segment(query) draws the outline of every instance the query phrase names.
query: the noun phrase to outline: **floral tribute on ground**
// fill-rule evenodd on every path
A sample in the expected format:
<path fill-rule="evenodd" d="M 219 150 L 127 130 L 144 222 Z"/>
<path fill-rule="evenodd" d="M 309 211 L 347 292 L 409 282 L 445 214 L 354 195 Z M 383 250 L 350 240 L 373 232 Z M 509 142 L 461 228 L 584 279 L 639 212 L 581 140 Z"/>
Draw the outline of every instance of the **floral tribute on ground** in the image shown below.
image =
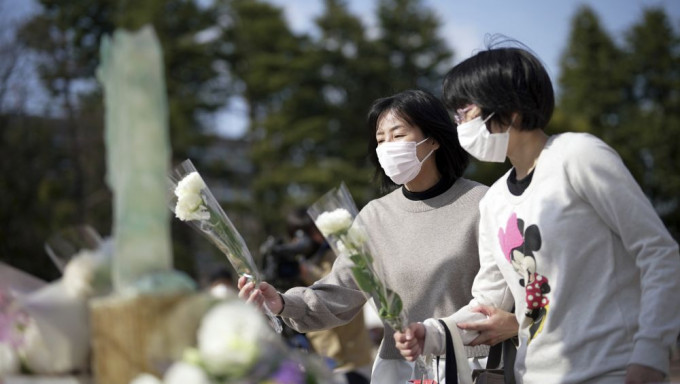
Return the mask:
<path fill-rule="evenodd" d="M 203 316 L 197 334 L 196 346 L 185 349 L 182 359 L 173 363 L 165 372 L 161 380 L 150 374 L 142 374 L 135 378 L 130 384 L 303 384 L 333 384 L 332 375 L 318 356 L 301 354 L 289 348 L 280 336 L 273 332 L 256 308 L 236 298 L 217 303 Z"/>
<path fill-rule="evenodd" d="M 61 278 L 48 283 L 4 263 L 0 263 L 0 378 L 12 378 L 16 376 L 45 375 L 58 376 L 87 374 L 89 370 L 90 330 L 88 303 L 90 299 L 106 294 L 110 289 L 110 251 L 104 242 L 98 244 L 92 249 L 83 249 L 73 246 L 73 253 L 61 260 L 62 264 L 53 259 L 57 267 L 63 268 Z M 94 229 L 86 227 L 98 237 Z"/>
<path fill-rule="evenodd" d="M 184 221 L 206 237 L 219 249 L 223 252 L 238 275 L 245 276 L 257 284 L 261 281 L 259 272 L 251 254 L 244 240 L 215 198 L 199 173 L 190 160 L 185 160 L 168 175 L 168 180 L 170 192 L 170 208 L 178 219 Z M 269 317 L 271 325 L 279 334 L 282 330 L 282 326 L 280 322 L 265 305 L 265 309 Z"/>

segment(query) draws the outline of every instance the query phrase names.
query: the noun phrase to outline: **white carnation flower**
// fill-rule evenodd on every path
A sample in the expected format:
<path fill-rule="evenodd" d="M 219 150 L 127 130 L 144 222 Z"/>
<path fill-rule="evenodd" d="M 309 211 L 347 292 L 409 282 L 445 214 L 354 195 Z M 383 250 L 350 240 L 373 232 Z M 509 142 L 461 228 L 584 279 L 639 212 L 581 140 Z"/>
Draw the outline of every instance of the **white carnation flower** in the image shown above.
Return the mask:
<path fill-rule="evenodd" d="M 197 220 L 206 220 L 210 218 L 210 214 L 204 204 L 204 200 L 201 196 L 201 191 L 207 187 L 198 172 L 192 172 L 186 176 L 180 181 L 175 189 L 175 193 L 178 198 L 175 209 L 175 213 L 178 218 L 184 221 Z"/>
<path fill-rule="evenodd" d="M 200 220 L 207 220 L 210 218 L 210 214 L 204 204 L 204 202 L 200 194 L 194 194 L 192 195 L 184 195 L 178 198 L 175 213 L 178 218 L 183 221 Z"/>
<path fill-rule="evenodd" d="M 166 372 L 164 376 L 164 384 L 210 384 L 211 382 L 206 373 L 198 366 L 185 362 L 180 361 L 173 364 Z"/>
<path fill-rule="evenodd" d="M 147 373 L 143 373 L 138 375 L 128 384 L 163 384 L 163 382 L 159 379 L 153 375 Z"/>
<path fill-rule="evenodd" d="M 352 225 L 353 218 L 349 211 L 343 208 L 339 208 L 329 212 L 324 212 L 317 217 L 315 223 L 319 230 L 326 236 L 333 235 L 345 232 Z"/>
<path fill-rule="evenodd" d="M 88 298 L 94 294 L 93 282 L 94 280 L 97 264 L 94 254 L 90 251 L 86 250 L 82 250 L 68 262 L 64 269 L 63 278 L 63 283 L 68 293 L 77 298 Z"/>
<path fill-rule="evenodd" d="M 0 378 L 11 374 L 15 374 L 20 372 L 20 361 L 19 357 L 17 353 L 12 346 L 7 343 L 0 342 Z"/>
<path fill-rule="evenodd" d="M 190 173 L 178 182 L 175 192 L 176 196 L 181 198 L 182 196 L 189 195 L 195 195 L 199 194 L 202 189 L 206 188 L 206 185 L 201 177 L 198 172 L 194 172 L 196 171 Z"/>
<path fill-rule="evenodd" d="M 198 332 L 198 348 L 201 360 L 209 373 L 217 376 L 226 375 L 236 377 L 244 375 L 257 360 L 262 351 L 263 343 L 272 331 L 259 311 L 254 307 L 239 300 L 220 303 L 210 310 L 204 317 Z"/>

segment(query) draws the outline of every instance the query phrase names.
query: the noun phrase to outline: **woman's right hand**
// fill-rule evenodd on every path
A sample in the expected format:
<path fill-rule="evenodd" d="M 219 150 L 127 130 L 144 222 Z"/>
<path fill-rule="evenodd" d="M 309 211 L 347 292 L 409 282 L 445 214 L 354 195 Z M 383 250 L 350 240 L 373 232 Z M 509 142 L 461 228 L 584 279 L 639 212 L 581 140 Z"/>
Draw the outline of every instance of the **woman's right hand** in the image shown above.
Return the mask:
<path fill-rule="evenodd" d="M 254 282 L 248 280 L 245 276 L 241 276 L 238 281 L 237 285 L 239 289 L 239 297 L 249 303 L 253 303 L 261 309 L 264 303 L 266 303 L 271 312 L 277 315 L 283 310 L 283 302 L 281 297 L 273 286 L 263 281 L 259 283 L 259 288 L 256 288 Z"/>
<path fill-rule="evenodd" d="M 394 334 L 394 338 L 396 346 L 404 358 L 409 361 L 415 361 L 418 356 L 422 353 L 425 340 L 425 326 L 421 323 L 411 323 L 404 332 L 396 331 Z"/>

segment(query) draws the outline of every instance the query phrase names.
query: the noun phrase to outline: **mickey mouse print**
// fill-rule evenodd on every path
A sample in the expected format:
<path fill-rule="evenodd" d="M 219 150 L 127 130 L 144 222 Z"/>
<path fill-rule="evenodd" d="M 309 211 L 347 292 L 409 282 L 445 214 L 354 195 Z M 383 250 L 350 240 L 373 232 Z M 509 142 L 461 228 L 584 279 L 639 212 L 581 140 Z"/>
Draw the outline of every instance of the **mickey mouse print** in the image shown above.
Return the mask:
<path fill-rule="evenodd" d="M 499 241 L 505 257 L 519 275 L 519 284 L 525 288 L 526 308 L 525 315 L 531 319 L 529 343 L 541 332 L 549 311 L 549 305 L 550 301 L 548 296 L 551 288 L 547 277 L 537 273 L 537 262 L 536 253 L 541 247 L 541 234 L 537 225 L 531 225 L 526 228 L 523 220 L 518 218 L 516 213 L 512 213 L 508 220 L 505 228 L 499 228 Z"/>

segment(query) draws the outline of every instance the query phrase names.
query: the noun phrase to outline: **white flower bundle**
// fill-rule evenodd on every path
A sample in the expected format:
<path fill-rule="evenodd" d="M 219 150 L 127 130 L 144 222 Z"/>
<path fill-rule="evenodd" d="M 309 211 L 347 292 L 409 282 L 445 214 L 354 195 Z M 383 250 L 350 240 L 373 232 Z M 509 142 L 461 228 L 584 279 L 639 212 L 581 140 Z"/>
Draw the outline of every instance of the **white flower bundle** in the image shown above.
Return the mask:
<path fill-rule="evenodd" d="M 185 160 L 168 175 L 168 180 L 171 197 L 169 203 L 170 208 L 180 220 L 184 221 L 206 237 L 219 249 L 223 252 L 234 269 L 239 276 L 244 276 L 258 284 L 260 280 L 260 275 L 252 256 L 244 240 L 221 207 L 200 175 L 190 160 Z M 280 322 L 265 305 L 265 309 L 275 330 L 280 333 L 282 329 Z"/>
<path fill-rule="evenodd" d="M 102 292 L 107 284 L 98 284 L 103 280 L 98 277 L 100 273 L 107 274 L 109 269 L 104 265 L 106 257 L 101 249 L 95 250 L 82 250 L 72 257 L 66 264 L 61 278 L 50 283 L 32 283 L 24 273 L 0 262 L 0 275 L 3 279 L 0 289 L 0 376 L 19 373 L 18 366 L 32 374 L 53 375 L 86 370 L 89 364 L 90 348 L 90 333 L 88 300 L 93 296 Z"/>
<path fill-rule="evenodd" d="M 259 273 L 245 242 L 217 201 L 204 181 L 190 160 L 185 160 L 168 177 L 169 186 L 172 194 L 169 204 L 171 209 L 179 219 L 189 224 L 205 236 L 224 253 L 232 266 L 240 276 L 246 276 L 256 282 L 260 281 Z"/>
<path fill-rule="evenodd" d="M 373 299 L 378 311 L 379 316 L 391 327 L 396 330 L 402 330 L 407 323 L 402 301 L 399 295 L 386 286 L 380 272 L 380 267 L 375 261 L 370 251 L 369 240 L 365 230 L 359 222 L 355 221 L 358 211 L 349 191 L 343 182 L 339 188 L 335 188 L 327 193 L 314 203 L 308 210 L 317 227 L 337 255 L 346 255 L 355 264 L 352 268 L 352 275 L 360 290 Z"/>
<path fill-rule="evenodd" d="M 360 290 L 364 292 L 368 298 L 372 298 L 381 319 L 395 330 L 403 331 L 408 323 L 407 314 L 403 307 L 403 303 L 399 295 L 386 285 L 381 266 L 376 261 L 372 255 L 370 248 L 370 240 L 364 228 L 357 218 L 358 210 L 346 185 L 342 182 L 339 188 L 335 188 L 328 192 L 318 200 L 308 209 L 308 213 L 331 247 L 338 256 L 343 255 L 349 258 L 355 264 L 352 268 L 352 276 Z M 416 359 L 417 371 L 428 377 L 433 377 L 432 371 L 422 355 Z"/>

